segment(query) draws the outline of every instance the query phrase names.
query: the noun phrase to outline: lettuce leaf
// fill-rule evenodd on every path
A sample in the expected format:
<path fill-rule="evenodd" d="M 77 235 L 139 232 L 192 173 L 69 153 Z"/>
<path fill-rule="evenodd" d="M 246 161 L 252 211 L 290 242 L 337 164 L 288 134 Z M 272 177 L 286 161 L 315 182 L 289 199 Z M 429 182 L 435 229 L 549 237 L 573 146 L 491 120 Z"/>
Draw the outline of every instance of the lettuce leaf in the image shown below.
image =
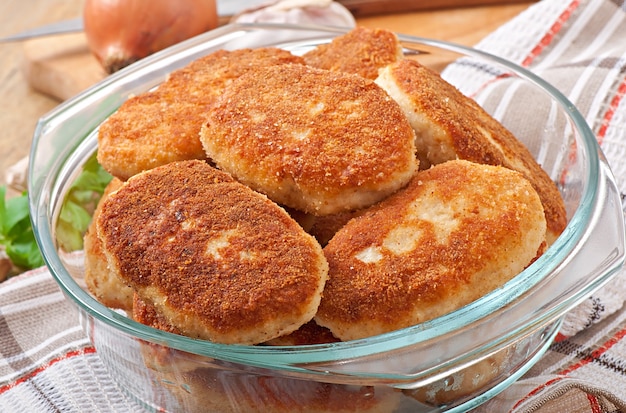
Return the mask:
<path fill-rule="evenodd" d="M 29 269 L 41 266 L 44 264 L 43 260 L 35 239 L 31 224 L 29 212 L 28 197 L 26 192 L 14 197 L 6 198 L 6 187 L 0 186 L 0 244 L 4 249 L 7 255 L 14 265 L 20 268 Z"/>
<path fill-rule="evenodd" d="M 56 233 L 59 247 L 67 251 L 74 251 L 83 248 L 83 236 L 91 221 L 93 212 L 107 185 L 112 178 L 98 163 L 95 154 L 86 162 L 83 170 L 69 190 L 62 207 L 57 224 Z M 0 248 L 4 249 L 8 257 L 16 267 L 26 270 L 42 266 L 44 262 L 36 242 L 30 219 L 28 196 L 25 191 L 18 196 L 7 197 L 5 186 L 0 186 Z"/>
<path fill-rule="evenodd" d="M 86 162 L 81 173 L 71 186 L 65 199 L 62 207 L 57 225 L 57 239 L 60 247 L 67 251 L 71 251 L 80 250 L 83 246 L 83 236 L 90 224 L 93 212 L 106 187 L 113 177 L 101 167 L 96 158 L 96 153 Z"/>

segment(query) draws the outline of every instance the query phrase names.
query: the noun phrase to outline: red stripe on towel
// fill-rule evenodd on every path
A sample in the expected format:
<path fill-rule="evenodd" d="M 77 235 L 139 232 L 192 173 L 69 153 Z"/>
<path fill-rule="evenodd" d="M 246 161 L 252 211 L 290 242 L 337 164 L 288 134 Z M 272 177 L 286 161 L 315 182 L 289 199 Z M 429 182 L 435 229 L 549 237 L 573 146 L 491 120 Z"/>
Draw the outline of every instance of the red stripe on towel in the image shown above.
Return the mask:
<path fill-rule="evenodd" d="M 529 55 L 522 61 L 521 66 L 526 67 L 530 66 L 534 59 L 543 52 L 544 49 L 551 44 L 558 32 L 562 29 L 565 22 L 572 16 L 573 12 L 580 4 L 580 0 L 573 0 L 567 8 L 559 17 L 540 41 L 531 51 Z"/>
<path fill-rule="evenodd" d="M 559 377 L 554 378 L 539 386 L 530 391 L 528 394 L 516 402 L 510 411 L 514 410 L 524 402 L 546 388 L 558 382 L 570 373 L 587 364 L 599 358 L 603 354 L 607 352 L 612 347 L 626 337 L 626 327 L 616 333 L 599 348 L 591 353 L 589 356 L 585 357 L 575 364 L 559 373 Z M 594 403 L 597 404 L 597 400 L 593 401 L 589 398 L 590 405 L 593 409 Z M 591 410 L 595 412 L 596 410 Z"/>
<path fill-rule="evenodd" d="M 606 134 L 607 130 L 614 115 L 622 99 L 626 93 L 626 77 L 619 86 L 616 93 L 611 100 L 609 107 L 603 117 L 602 122 L 597 134 L 597 138 L 599 143 L 601 144 L 603 139 Z"/>
<path fill-rule="evenodd" d="M 558 377 L 553 379 L 552 379 L 530 391 L 526 396 L 521 399 L 512 407 L 511 411 L 515 410 L 518 406 L 538 393 L 542 390 L 563 379 L 563 377 Z"/>
<path fill-rule="evenodd" d="M 34 370 L 29 373 L 6 385 L 0 388 L 0 394 L 1 394 L 31 379 L 47 369 L 58 362 L 72 358 L 78 356 L 95 353 L 96 351 L 95 347 L 91 346 L 79 349 L 70 351 L 51 360 L 47 364 L 40 366 Z"/>
<path fill-rule="evenodd" d="M 590 407 L 592 413 L 603 413 L 603 410 L 598 401 L 597 397 L 593 395 L 588 394 L 587 397 Z"/>
<path fill-rule="evenodd" d="M 618 332 L 608 340 L 600 347 L 591 353 L 590 355 L 583 358 L 577 363 L 564 370 L 559 374 L 566 375 L 583 366 L 592 362 L 597 359 L 605 353 L 616 344 L 622 340 L 626 335 L 626 327 Z"/>

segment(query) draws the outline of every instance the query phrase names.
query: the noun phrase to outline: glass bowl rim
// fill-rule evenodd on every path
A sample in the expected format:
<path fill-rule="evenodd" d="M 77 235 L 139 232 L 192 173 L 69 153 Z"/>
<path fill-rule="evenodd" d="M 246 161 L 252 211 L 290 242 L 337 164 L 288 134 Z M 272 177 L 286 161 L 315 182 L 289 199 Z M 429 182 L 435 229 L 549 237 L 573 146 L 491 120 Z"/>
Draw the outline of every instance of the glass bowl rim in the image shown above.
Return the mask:
<path fill-rule="evenodd" d="M 51 207 L 48 197 L 40 186 L 33 191 L 29 181 L 29 193 L 39 194 L 30 201 L 31 214 L 36 232 L 36 237 L 51 273 L 66 295 L 83 310 L 98 320 L 134 337 L 162 344 L 180 350 L 219 359 L 275 368 L 289 369 L 295 364 L 337 361 L 344 359 L 374 355 L 399 349 L 428 340 L 432 340 L 454 331 L 461 324 L 467 326 L 484 318 L 486 314 L 477 309 L 487 307 L 497 311 L 530 289 L 560 264 L 584 236 L 596 202 L 598 174 L 600 169 L 599 148 L 593 133 L 583 117 L 572 103 L 556 88 L 530 71 L 507 60 L 484 51 L 450 42 L 408 35 L 397 34 L 401 41 L 429 46 L 487 60 L 509 70 L 550 95 L 564 110 L 582 138 L 587 156 L 586 185 L 579 204 L 571 218 L 567 228 L 544 255 L 500 289 L 492 292 L 472 303 L 453 312 L 418 325 L 363 339 L 336 343 L 297 346 L 271 347 L 219 344 L 164 332 L 141 324 L 103 305 L 80 287 L 61 263 L 53 244 L 50 226 Z M 279 24 L 246 23 L 242 24 L 230 24 L 196 37 L 155 54 L 117 73 L 66 102 L 39 120 L 31 153 L 35 153 L 38 142 L 45 133 L 47 125 L 59 114 L 66 110 L 72 110 L 99 88 L 106 88 L 123 77 L 204 41 L 239 31 L 286 29 L 320 31 L 332 36 L 346 32 L 349 28 Z M 545 314 L 544 325 L 563 314 Z"/>

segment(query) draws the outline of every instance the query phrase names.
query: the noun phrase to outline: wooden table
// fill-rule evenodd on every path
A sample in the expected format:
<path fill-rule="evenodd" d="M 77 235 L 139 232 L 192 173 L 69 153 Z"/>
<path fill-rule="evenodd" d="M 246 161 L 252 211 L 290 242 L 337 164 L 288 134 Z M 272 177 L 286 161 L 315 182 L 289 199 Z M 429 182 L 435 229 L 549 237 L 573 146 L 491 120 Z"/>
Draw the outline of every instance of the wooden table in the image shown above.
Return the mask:
<path fill-rule="evenodd" d="M 0 116 L 0 184 L 3 184 L 5 169 L 28 154 L 36 122 L 38 118 L 59 104 L 59 100 L 34 91 L 26 80 L 21 69 L 24 61 L 24 43 L 0 43 Z M 357 18 L 358 24 L 369 27 L 380 27 L 402 33 L 451 41 L 467 45 L 473 45 L 489 33 L 518 14 L 530 5 L 531 1 L 516 3 L 509 3 L 500 5 L 414 12 L 361 17 Z M 80 16 L 84 0 L 3 0 L 0 12 L 0 36 L 6 35 L 43 24 L 69 18 Z"/>

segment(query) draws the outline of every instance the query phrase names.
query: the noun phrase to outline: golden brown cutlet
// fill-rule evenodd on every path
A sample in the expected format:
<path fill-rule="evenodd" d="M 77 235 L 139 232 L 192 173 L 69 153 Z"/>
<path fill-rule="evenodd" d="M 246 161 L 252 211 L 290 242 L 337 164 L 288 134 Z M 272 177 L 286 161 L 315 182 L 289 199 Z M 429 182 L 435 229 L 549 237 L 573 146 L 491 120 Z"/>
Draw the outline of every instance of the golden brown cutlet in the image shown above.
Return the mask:
<path fill-rule="evenodd" d="M 162 94 L 157 90 L 132 97 L 123 103 L 121 107 L 100 126 L 98 137 L 98 161 L 108 172 L 122 180 L 126 180 L 136 174 L 173 161 L 193 159 L 205 159 L 206 155 L 198 138 L 198 133 L 205 119 L 204 110 L 198 110 L 198 105 L 182 100 L 169 101 L 163 98 Z"/>
<path fill-rule="evenodd" d="M 511 360 L 515 355 L 515 346 L 510 346 L 502 349 L 477 362 L 451 374 L 450 376 L 440 379 L 420 388 L 403 390 L 403 393 L 414 398 L 422 403 L 434 406 L 442 406 L 454 404 L 458 404 L 459 400 L 467 400 L 470 396 L 483 392 L 486 385 L 511 368 L 512 361 Z"/>
<path fill-rule="evenodd" d="M 273 339 L 265 343 L 265 345 L 278 346 L 285 346 L 306 345 L 330 343 L 339 341 L 327 328 L 319 326 L 313 319 L 290 334 Z"/>
<path fill-rule="evenodd" d="M 546 224 L 539 197 L 529 182 L 519 173 L 503 167 L 477 164 L 468 161 L 456 160 L 439 164 L 417 174 L 408 186 L 350 221 L 331 240 L 323 249 L 329 265 L 329 278 L 315 319 L 317 323 L 330 329 L 335 336 L 345 341 L 379 334 L 417 324 L 453 311 L 475 300 L 510 280 L 532 262 L 545 246 Z"/>
<path fill-rule="evenodd" d="M 254 70 L 256 67 L 285 64 L 304 64 L 304 59 L 285 50 L 272 47 L 254 49 L 220 50 L 193 61 L 183 68 L 173 71 L 159 88 L 162 93 L 173 98 L 183 98 L 206 107 L 210 106 L 213 102 L 231 82 L 250 70 Z"/>
<path fill-rule="evenodd" d="M 249 70 L 259 66 L 289 63 L 297 64 L 302 62 L 302 58 L 293 55 L 287 51 L 275 48 L 262 48 L 231 51 L 220 50 L 197 60 L 170 74 L 168 79 L 154 91 L 146 92 L 130 98 L 101 125 L 98 136 L 98 161 L 108 172 L 124 181 L 138 173 L 174 161 L 196 159 L 207 159 L 199 139 L 199 131 L 206 117 L 206 113 L 215 99 L 231 81 Z"/>
<path fill-rule="evenodd" d="M 142 300 L 138 294 L 134 292 L 132 303 L 132 319 L 140 323 L 157 329 L 175 334 L 181 334 L 180 330 L 174 326 L 170 324 L 166 317 L 159 313 L 154 306 Z"/>
<path fill-rule="evenodd" d="M 184 383 L 184 385 L 175 385 L 167 388 L 177 401 L 177 409 L 186 413 L 204 413 L 208 412 L 237 413 L 388 413 L 397 411 L 402 393 L 393 387 L 377 386 L 377 387 L 329 383 L 313 380 L 304 380 L 288 376 L 243 374 L 236 371 L 224 373 L 223 369 L 208 366 L 188 373 L 155 374 L 162 383 Z"/>
<path fill-rule="evenodd" d="M 329 43 L 320 45 L 304 54 L 303 57 L 307 65 L 318 68 L 355 74 L 372 80 L 376 78 L 380 69 L 403 57 L 402 47 L 395 33 L 382 29 L 372 29 L 359 26 L 344 34 L 335 38 Z"/>
<path fill-rule="evenodd" d="M 415 156 L 414 133 L 398 104 L 373 82 L 359 76 L 290 64 L 258 68 L 233 81 L 215 103 L 201 132 L 201 140 L 208 156 L 220 168 L 230 173 L 241 182 L 266 195 L 277 203 L 315 215 L 326 215 L 367 206 L 380 200 L 404 186 L 417 171 L 418 163 Z"/>
<path fill-rule="evenodd" d="M 521 172 L 531 183 L 540 196 L 545 212 L 548 229 L 547 239 L 549 246 L 561 233 L 567 224 L 565 207 L 558 188 L 524 145 L 498 121 L 491 116 L 474 101 L 464 95 L 435 72 L 417 62 L 404 59 L 381 70 L 380 75 L 376 82 L 384 89 L 399 103 L 416 132 L 416 146 L 421 168 L 425 169 L 433 165 L 453 159 L 463 159 L 483 164 L 500 165 Z"/>
<path fill-rule="evenodd" d="M 174 349 L 166 345 L 162 345 L 154 342 L 139 340 L 140 350 L 146 366 L 156 372 L 163 374 L 173 374 L 179 377 L 183 374 L 192 372 L 208 360 L 207 358 L 199 355 Z M 129 313 L 134 321 L 159 330 L 174 334 L 181 334 L 180 330 L 169 323 L 166 317 L 161 314 L 156 310 L 155 306 L 141 299 L 137 293 L 133 293 L 132 312 Z"/>
<path fill-rule="evenodd" d="M 227 174 L 213 168 L 203 161 L 180 161 L 161 166 L 134 176 L 104 201 L 97 223 L 97 230 L 110 268 L 146 302 L 184 335 L 222 343 L 255 344 L 292 332 L 311 319 L 315 314 L 327 276 L 327 264 L 319 244 L 296 223 L 284 210 L 264 196 L 235 181 Z"/>
<path fill-rule="evenodd" d="M 304 213 L 300 211 L 287 208 L 287 212 L 302 226 L 305 231 L 314 236 L 321 246 L 325 246 L 338 230 L 342 228 L 349 220 L 359 215 L 368 208 L 342 212 L 330 215 L 318 216 Z"/>
<path fill-rule="evenodd" d="M 100 214 L 101 206 L 108 196 L 122 186 L 123 182 L 116 178 L 113 178 L 105 189 L 97 207 L 94 212 L 92 220 L 88 229 L 84 236 L 84 252 L 85 256 L 84 261 L 85 267 L 84 280 L 90 292 L 103 304 L 107 307 L 124 310 L 130 314 L 132 308 L 133 290 L 122 282 L 115 273 L 109 270 L 107 259 L 102 249 L 102 243 L 97 234 L 96 223 L 97 218 Z"/>

